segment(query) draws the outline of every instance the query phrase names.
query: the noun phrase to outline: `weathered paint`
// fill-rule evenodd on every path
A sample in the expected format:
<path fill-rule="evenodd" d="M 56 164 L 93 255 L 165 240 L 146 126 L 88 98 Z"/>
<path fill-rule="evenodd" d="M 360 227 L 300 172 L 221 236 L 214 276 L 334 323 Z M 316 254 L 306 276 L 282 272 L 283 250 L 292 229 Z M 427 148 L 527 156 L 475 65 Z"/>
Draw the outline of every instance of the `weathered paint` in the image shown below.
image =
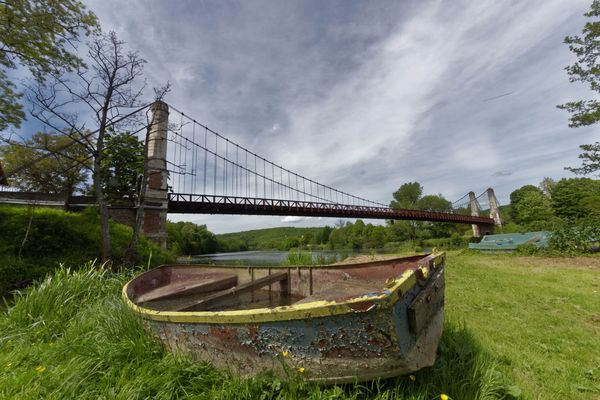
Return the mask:
<path fill-rule="evenodd" d="M 416 269 L 407 270 L 379 291 L 339 301 L 314 301 L 286 306 L 246 310 L 181 312 L 151 310 L 137 305 L 128 297 L 126 284 L 123 292 L 125 300 L 132 309 L 141 315 L 172 351 L 190 354 L 198 360 L 208 361 L 220 368 L 227 369 L 242 376 L 251 376 L 268 369 L 284 374 L 302 367 L 306 378 L 326 382 L 344 382 L 391 376 L 408 373 L 433 364 L 443 325 L 443 301 L 426 326 L 418 333 L 411 332 L 407 312 L 409 306 L 427 283 L 427 279 L 443 279 L 444 253 L 424 257 Z"/>

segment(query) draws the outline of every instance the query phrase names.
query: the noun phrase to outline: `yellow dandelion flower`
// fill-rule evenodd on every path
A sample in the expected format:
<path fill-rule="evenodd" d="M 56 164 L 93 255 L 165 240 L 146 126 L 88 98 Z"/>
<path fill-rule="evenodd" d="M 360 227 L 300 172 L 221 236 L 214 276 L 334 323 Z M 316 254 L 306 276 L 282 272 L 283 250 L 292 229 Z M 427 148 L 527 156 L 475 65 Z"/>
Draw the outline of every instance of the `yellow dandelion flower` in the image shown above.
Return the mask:
<path fill-rule="evenodd" d="M 448 395 L 444 394 L 441 394 L 440 397 L 441 400 L 448 400 L 450 399 Z"/>
<path fill-rule="evenodd" d="M 304 367 L 300 367 L 299 369 L 298 367 L 298 370 L 300 373 L 304 373 L 305 372 L 305 368 Z"/>
<path fill-rule="evenodd" d="M 289 356 L 289 352 L 286 350 L 287 351 L 283 351 L 282 354 L 283 357 L 287 357 Z"/>
<path fill-rule="evenodd" d="M 39 373 L 43 373 L 46 369 L 46 367 L 40 365 L 35 368 L 35 371 Z"/>
<path fill-rule="evenodd" d="M 416 380 L 416 376 L 411 374 L 410 376 L 409 374 L 409 379 L 414 382 Z"/>

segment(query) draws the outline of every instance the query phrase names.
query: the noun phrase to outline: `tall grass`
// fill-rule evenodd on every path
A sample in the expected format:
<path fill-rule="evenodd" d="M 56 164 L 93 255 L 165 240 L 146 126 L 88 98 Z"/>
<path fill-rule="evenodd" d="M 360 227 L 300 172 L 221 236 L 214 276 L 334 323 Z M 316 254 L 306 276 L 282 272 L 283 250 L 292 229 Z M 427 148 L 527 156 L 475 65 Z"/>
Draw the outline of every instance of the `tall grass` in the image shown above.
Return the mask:
<path fill-rule="evenodd" d="M 367 399 L 410 399 L 429 400 L 445 393 L 456 399 L 485 399 L 502 398 L 507 392 L 493 361 L 483 353 L 464 325 L 452 323 L 446 325 L 436 364 L 415 374 L 414 381 L 408 377 L 342 386 L 320 386 L 304 382 L 299 376 L 285 379 L 264 373 L 253 379 L 240 379 L 215 369 L 208 364 L 194 362 L 188 358 L 171 354 L 145 330 L 142 322 L 126 308 L 119 295 L 121 286 L 131 275 L 110 273 L 97 264 L 89 263 L 79 270 L 60 269 L 23 295 L 18 295 L 13 305 L 0 314 L 0 398 L 41 399 L 141 399 L 148 398 L 171 399 Z"/>
<path fill-rule="evenodd" d="M 313 252 L 309 251 L 295 250 L 290 250 L 287 257 L 284 262 L 284 265 L 325 265 L 334 263 L 341 259 L 348 257 L 346 256 L 342 258 L 336 254 L 330 254 L 330 255 L 319 253 L 315 258 Z"/>
<path fill-rule="evenodd" d="M 313 259 L 312 252 L 308 252 L 299 250 L 290 250 L 286 259 L 283 264 L 286 265 L 313 265 Z"/>

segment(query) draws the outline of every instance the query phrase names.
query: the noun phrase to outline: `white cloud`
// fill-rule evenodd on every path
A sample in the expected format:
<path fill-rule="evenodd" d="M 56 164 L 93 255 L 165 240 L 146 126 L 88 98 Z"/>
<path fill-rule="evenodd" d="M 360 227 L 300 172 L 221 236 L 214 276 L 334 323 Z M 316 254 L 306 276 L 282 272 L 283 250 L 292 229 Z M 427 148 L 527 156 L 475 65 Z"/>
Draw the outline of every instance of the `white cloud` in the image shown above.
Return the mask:
<path fill-rule="evenodd" d="M 281 222 L 286 223 L 297 223 L 302 222 L 307 220 L 307 218 L 305 217 L 291 216 L 287 216 L 282 219 L 281 218 Z"/>
<path fill-rule="evenodd" d="M 90 2 L 106 29 L 114 29 L 148 60 L 147 72 L 151 85 L 172 81 L 173 89 L 168 101 L 202 122 L 252 150 L 303 175 L 379 202 L 388 203 L 392 192 L 404 182 L 419 181 L 428 193 L 441 193 L 453 201 L 471 190 L 478 192 L 495 185 L 498 198 L 507 199 L 511 191 L 526 183 L 536 184 L 545 176 L 560 177 L 568 174 L 562 167 L 577 164 L 577 145 L 598 140 L 593 128 L 568 129 L 566 113 L 554 107 L 567 100 L 592 97 L 587 88 L 569 83 L 563 68 L 575 60 L 562 41 L 565 35 L 580 33 L 590 0 L 478 1 L 379 2 L 375 3 L 271 2 L 243 2 L 234 7 L 222 2 L 201 3 L 97 0 Z M 325 224 L 320 220 L 267 217 L 193 216 L 219 232 L 290 223 Z M 511 170 L 511 175 L 494 173 Z"/>

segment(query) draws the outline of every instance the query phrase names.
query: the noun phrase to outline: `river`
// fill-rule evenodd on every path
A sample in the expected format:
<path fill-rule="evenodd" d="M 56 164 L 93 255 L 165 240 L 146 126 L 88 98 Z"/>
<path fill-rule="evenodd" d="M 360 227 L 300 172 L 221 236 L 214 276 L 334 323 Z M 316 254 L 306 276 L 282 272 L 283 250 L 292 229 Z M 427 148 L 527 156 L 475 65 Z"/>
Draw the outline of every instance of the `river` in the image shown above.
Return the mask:
<path fill-rule="evenodd" d="M 185 263 L 204 263 L 227 264 L 256 265 L 280 265 L 288 259 L 289 251 L 241 251 L 243 252 L 220 253 L 193 256 L 180 258 L 178 262 Z M 313 262 L 318 260 L 319 256 L 330 261 L 335 257 L 339 260 L 350 255 L 363 254 L 370 254 L 353 251 L 340 251 L 324 250 L 322 251 L 312 251 Z M 303 251 L 305 254 L 309 251 Z"/>

